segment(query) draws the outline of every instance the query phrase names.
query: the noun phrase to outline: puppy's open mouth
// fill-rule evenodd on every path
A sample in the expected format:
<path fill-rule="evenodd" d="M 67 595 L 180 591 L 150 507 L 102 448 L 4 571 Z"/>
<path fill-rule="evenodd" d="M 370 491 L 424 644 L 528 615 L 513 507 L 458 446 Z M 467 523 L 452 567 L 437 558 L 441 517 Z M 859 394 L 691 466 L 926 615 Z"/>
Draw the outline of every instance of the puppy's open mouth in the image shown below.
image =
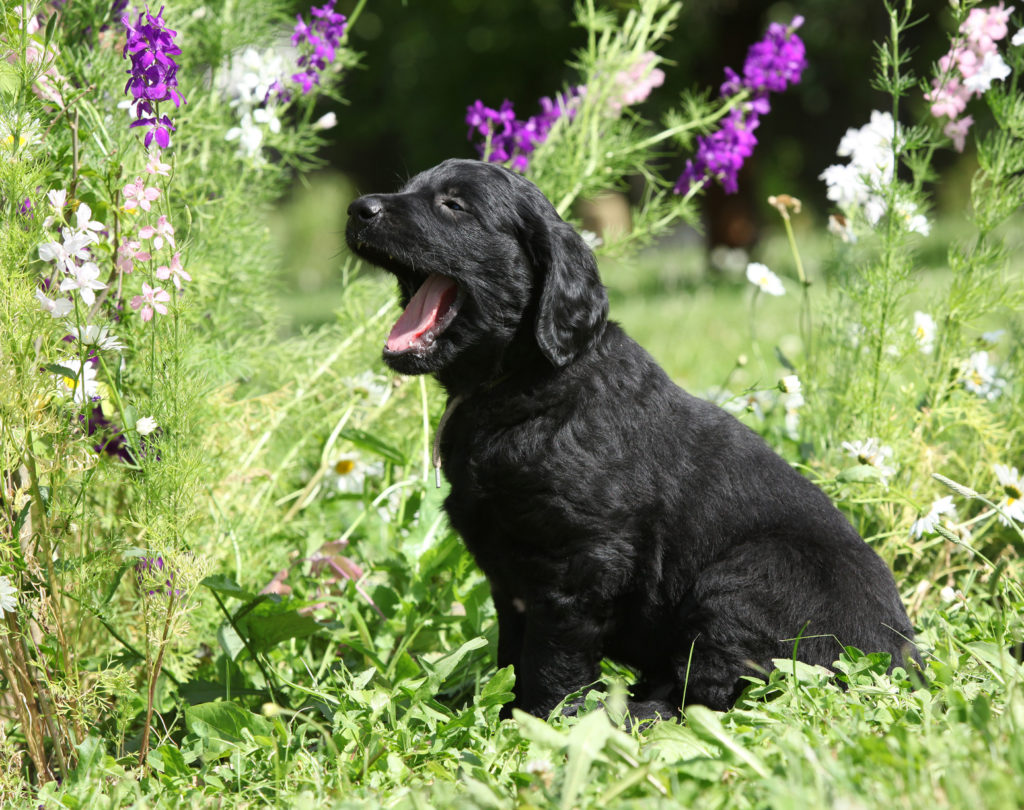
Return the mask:
<path fill-rule="evenodd" d="M 400 317 L 393 327 L 386 341 L 387 352 L 398 353 L 412 350 L 423 351 L 429 349 L 444 330 L 449 326 L 456 316 L 461 300 L 460 289 L 454 280 L 436 273 L 427 277 L 414 294 Z"/>

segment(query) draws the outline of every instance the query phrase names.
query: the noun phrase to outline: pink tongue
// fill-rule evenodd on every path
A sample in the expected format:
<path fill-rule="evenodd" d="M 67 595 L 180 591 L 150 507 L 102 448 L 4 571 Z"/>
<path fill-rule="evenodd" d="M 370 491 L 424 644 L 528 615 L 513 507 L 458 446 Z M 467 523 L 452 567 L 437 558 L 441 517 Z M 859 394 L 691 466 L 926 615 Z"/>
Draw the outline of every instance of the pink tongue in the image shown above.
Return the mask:
<path fill-rule="evenodd" d="M 403 351 L 413 346 L 421 336 L 434 326 L 452 305 L 457 295 L 458 287 L 454 281 L 438 274 L 431 274 L 420 287 L 391 331 L 386 344 L 389 351 Z"/>

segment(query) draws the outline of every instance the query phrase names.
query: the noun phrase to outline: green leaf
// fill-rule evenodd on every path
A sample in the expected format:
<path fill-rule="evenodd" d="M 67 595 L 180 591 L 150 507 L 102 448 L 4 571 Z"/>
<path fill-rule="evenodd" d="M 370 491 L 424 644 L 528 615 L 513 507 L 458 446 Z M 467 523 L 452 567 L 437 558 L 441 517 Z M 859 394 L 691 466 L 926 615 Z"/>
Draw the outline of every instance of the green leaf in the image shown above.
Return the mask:
<path fill-rule="evenodd" d="M 843 470 L 837 475 L 836 480 L 845 483 L 860 483 L 876 481 L 881 478 L 881 473 L 879 469 L 870 465 L 857 465 Z"/>
<path fill-rule="evenodd" d="M 762 779 L 768 778 L 770 772 L 757 756 L 746 749 L 733 738 L 722 725 L 719 714 L 703 706 L 693 705 L 687 707 L 685 711 L 687 726 L 692 729 L 699 738 L 713 743 L 720 748 L 735 761 L 748 765 Z"/>
<path fill-rule="evenodd" d="M 240 653 L 245 647 L 244 641 L 238 634 L 232 625 L 228 623 L 224 623 L 219 628 L 217 634 L 217 638 L 221 648 L 229 660 L 234 661 Z"/>
<path fill-rule="evenodd" d="M 477 702 L 479 706 L 484 707 L 496 705 L 502 705 L 514 699 L 513 689 L 515 682 L 514 668 L 510 665 L 498 670 L 484 686 L 481 691 Z"/>
<path fill-rule="evenodd" d="M 432 667 L 432 671 L 425 685 L 426 689 L 431 693 L 435 692 L 450 676 L 468 652 L 478 649 L 487 645 L 486 639 L 482 637 L 477 637 L 462 644 L 458 649 L 437 661 Z"/>
<path fill-rule="evenodd" d="M 19 84 L 19 75 L 17 69 L 4 60 L 0 60 L 0 95 L 13 96 L 17 91 Z"/>
<path fill-rule="evenodd" d="M 382 457 L 387 460 L 399 465 L 406 465 L 406 457 L 401 451 L 368 432 L 354 428 L 347 428 L 340 432 L 339 436 L 360 448 Z"/>
<path fill-rule="evenodd" d="M 187 777 L 193 774 L 179 748 L 173 745 L 165 744 L 149 752 L 147 759 L 149 765 L 167 777 Z"/>
<path fill-rule="evenodd" d="M 260 737 L 270 738 L 273 733 L 272 725 L 264 718 L 229 702 L 221 701 L 185 707 L 186 726 L 190 732 L 200 738 L 203 742 L 208 756 L 220 756 L 235 748 L 246 739 L 243 732 L 247 730 L 253 738 Z"/>
<path fill-rule="evenodd" d="M 242 588 L 238 583 L 225 575 L 218 574 L 209 576 L 203 579 L 200 584 L 218 593 L 234 597 L 241 600 L 251 600 L 257 598 L 257 594 L 255 594 Z"/>
<path fill-rule="evenodd" d="M 617 733 L 604 711 L 594 711 L 581 719 L 569 732 L 568 755 L 563 784 L 561 807 L 565 810 L 569 810 L 576 805 L 577 798 L 587 784 L 591 764 L 600 754 L 610 736 Z"/>
<path fill-rule="evenodd" d="M 322 629 L 322 625 L 310 616 L 300 615 L 296 609 L 284 607 L 284 603 L 263 602 L 253 610 L 236 621 L 239 631 L 245 634 L 250 644 L 259 651 L 266 651 L 284 641 L 295 638 L 303 638 L 313 635 Z"/>

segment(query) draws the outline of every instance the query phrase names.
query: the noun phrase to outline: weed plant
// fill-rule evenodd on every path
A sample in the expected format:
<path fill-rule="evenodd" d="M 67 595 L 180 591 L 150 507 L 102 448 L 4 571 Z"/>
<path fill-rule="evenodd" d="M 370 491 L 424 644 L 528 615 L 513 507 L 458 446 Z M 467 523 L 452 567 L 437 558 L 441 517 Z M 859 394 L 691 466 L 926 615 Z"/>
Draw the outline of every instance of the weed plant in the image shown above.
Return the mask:
<path fill-rule="evenodd" d="M 770 242 L 746 270 L 751 283 L 724 316 L 751 337 L 739 360 L 703 343 L 701 333 L 677 337 L 711 356 L 723 382 L 710 391 L 825 489 L 894 569 L 926 660 L 923 684 L 883 656 L 847 649 L 833 674 L 789 659 L 753 681 L 733 711 L 687 707 L 684 719 L 626 733 L 619 727 L 630 674 L 610 664 L 580 718 L 497 717 L 514 690 L 514 672 L 493 669 L 496 633 L 487 585 L 445 520 L 429 471 L 432 435 L 442 404 L 429 380 L 396 378 L 379 365 L 379 340 L 397 315 L 390 286 L 345 259 L 336 322 L 282 341 L 267 212 L 290 182 L 311 167 L 328 118 L 313 120 L 313 106 L 358 59 L 344 39 L 363 4 L 342 21 L 330 2 L 291 25 L 281 5 L 184 2 L 146 13 L 89 0 L 49 6 L 26 2 L 0 6 L 0 516 L 0 801 L 4 806 L 83 807 L 273 806 L 278 807 L 1018 807 L 1024 791 L 1022 538 L 1020 210 L 1024 172 L 1024 56 L 1019 25 L 1005 8 L 957 2 L 941 17 L 916 17 L 910 3 L 885 3 L 890 35 L 877 46 L 879 109 L 862 128 L 854 120 L 821 189 L 835 206 L 829 243 L 811 232 L 800 203 L 778 190 L 765 209 L 777 212 L 786 250 Z M 747 68 L 718 93 L 688 94 L 668 121 L 654 125 L 622 98 L 622 75 L 656 86 L 657 48 L 679 20 L 678 3 L 646 0 L 622 14 L 585 2 L 576 11 L 588 41 L 572 61 L 580 78 L 529 150 L 508 155 L 572 220 L 585 200 L 640 176 L 645 190 L 628 232 L 594 241 L 604 265 L 622 277 L 641 247 L 693 215 L 704 186 L 729 178 L 726 168 L 695 175 L 753 132 L 765 99 Z M 978 158 L 969 204 L 947 235 L 932 222 L 935 153 L 968 142 Z M 952 53 L 929 77 L 910 74 L 903 36 L 912 24 L 949 26 Z M 659 156 L 696 147 L 687 183 L 658 174 Z M 984 127 L 942 112 L 955 82 Z M 792 337 L 780 346 L 764 339 L 786 299 Z M 772 30 L 791 49 L 796 19 Z M 493 159 L 496 130 L 488 131 L 482 157 Z M 944 250 L 943 268 L 924 258 Z"/>

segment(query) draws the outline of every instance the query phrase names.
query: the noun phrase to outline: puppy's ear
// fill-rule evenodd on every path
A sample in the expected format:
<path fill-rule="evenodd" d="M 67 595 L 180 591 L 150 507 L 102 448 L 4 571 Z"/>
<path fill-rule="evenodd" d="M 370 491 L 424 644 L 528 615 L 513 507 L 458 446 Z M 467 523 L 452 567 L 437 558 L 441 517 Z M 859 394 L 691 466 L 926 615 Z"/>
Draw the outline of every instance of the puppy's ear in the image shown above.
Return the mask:
<path fill-rule="evenodd" d="M 592 252 L 572 227 L 560 219 L 553 223 L 548 219 L 539 228 L 533 229 L 527 238 L 534 267 L 540 286 L 539 300 L 535 325 L 535 336 L 542 353 L 557 367 L 564 366 L 592 344 L 600 335 L 607 320 L 608 302 L 606 291 L 600 280 L 596 261 Z"/>

